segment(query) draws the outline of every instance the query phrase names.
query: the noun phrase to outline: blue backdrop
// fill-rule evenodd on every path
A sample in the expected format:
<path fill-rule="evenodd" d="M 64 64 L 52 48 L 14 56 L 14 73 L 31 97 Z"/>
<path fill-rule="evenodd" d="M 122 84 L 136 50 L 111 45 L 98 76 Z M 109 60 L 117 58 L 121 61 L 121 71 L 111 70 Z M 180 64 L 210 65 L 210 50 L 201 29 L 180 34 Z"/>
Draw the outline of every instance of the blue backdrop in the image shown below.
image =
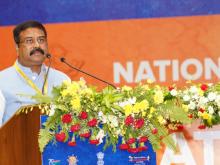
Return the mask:
<path fill-rule="evenodd" d="M 123 19 L 142 18 L 167 17 L 176 16 L 208 15 L 209 14 L 220 14 L 220 0 L 153 0 L 137 0 L 139 1 L 131 0 L 15 0 L 1 0 L 0 3 L 0 25 L 12 25 L 17 24 L 23 21 L 34 19 L 40 21 L 44 23 L 52 23 L 73 22 L 86 21 L 109 20 Z"/>

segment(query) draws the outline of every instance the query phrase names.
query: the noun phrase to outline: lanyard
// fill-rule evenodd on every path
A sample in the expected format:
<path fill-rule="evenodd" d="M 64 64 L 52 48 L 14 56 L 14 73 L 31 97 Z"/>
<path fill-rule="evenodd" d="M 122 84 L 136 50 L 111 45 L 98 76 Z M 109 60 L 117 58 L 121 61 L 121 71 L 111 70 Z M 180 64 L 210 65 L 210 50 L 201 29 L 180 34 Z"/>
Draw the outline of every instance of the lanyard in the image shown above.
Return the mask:
<path fill-rule="evenodd" d="M 16 70 L 20 75 L 28 84 L 30 86 L 34 89 L 37 93 L 42 94 L 42 91 L 34 84 L 32 80 L 28 78 L 28 77 L 21 69 L 17 64 L 16 62 L 14 65 L 14 66 Z M 48 88 L 48 83 L 46 79 L 46 82 L 43 88 L 44 88 L 44 93 L 47 94 Z M 46 78 L 45 75 L 44 78 Z"/>

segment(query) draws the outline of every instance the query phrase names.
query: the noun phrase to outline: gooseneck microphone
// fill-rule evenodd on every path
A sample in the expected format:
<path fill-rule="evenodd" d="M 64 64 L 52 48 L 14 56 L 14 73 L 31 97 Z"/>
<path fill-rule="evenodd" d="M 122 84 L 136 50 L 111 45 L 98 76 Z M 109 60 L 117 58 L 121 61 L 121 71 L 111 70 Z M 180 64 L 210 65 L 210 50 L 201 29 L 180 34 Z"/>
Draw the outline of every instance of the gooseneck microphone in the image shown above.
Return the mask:
<path fill-rule="evenodd" d="M 117 87 L 112 84 L 108 82 L 93 75 L 80 69 L 73 66 L 67 62 L 66 63 L 66 59 L 63 57 L 59 59 L 61 60 L 60 61 L 64 63 L 70 67 L 71 68 L 85 74 L 98 80 L 110 86 L 111 86 L 116 89 L 116 88 Z"/>
<path fill-rule="evenodd" d="M 43 84 L 42 88 L 42 92 L 43 96 L 45 93 L 44 89 L 45 91 L 45 86 L 48 78 L 50 67 L 51 69 L 51 55 L 50 54 L 46 54 L 46 56 L 49 60 L 49 63 L 46 74 L 45 75 Z"/>

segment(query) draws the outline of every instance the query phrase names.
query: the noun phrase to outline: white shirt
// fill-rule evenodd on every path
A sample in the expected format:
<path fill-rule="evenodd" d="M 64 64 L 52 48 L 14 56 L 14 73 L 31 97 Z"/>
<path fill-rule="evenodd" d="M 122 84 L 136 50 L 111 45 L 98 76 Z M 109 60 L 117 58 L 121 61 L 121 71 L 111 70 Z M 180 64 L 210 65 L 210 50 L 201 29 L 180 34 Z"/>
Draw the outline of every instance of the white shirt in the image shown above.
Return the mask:
<path fill-rule="evenodd" d="M 3 95 L 1 91 L 0 92 L 0 128 L 2 126 L 3 118 L 5 106 L 5 100 Z"/>

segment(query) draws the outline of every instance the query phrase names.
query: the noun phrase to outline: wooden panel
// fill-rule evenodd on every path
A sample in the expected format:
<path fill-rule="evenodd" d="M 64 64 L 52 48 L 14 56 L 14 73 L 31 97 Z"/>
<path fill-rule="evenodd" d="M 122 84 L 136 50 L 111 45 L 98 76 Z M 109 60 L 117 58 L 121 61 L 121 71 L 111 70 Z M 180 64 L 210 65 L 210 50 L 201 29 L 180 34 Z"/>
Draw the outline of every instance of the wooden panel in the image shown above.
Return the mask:
<path fill-rule="evenodd" d="M 6 123 L 0 129 L 0 165 L 14 165 L 12 164 L 21 165 L 41 165 L 41 155 L 39 151 L 38 144 L 38 134 L 40 127 L 40 115 L 39 111 L 36 107 L 32 112 L 26 115 L 22 114 L 18 116 L 14 116 Z"/>

